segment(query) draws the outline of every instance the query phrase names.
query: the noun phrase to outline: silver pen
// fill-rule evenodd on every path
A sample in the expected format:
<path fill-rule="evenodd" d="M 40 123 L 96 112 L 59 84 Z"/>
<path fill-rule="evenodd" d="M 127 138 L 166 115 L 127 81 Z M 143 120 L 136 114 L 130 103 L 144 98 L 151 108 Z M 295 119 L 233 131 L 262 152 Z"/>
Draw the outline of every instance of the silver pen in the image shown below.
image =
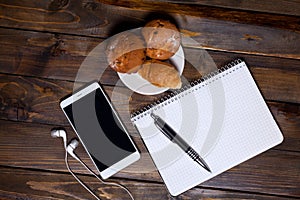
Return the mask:
<path fill-rule="evenodd" d="M 210 172 L 211 172 L 210 168 L 209 167 L 202 157 L 189 145 L 185 142 L 183 138 L 182 138 L 165 122 L 158 116 L 152 113 L 149 115 L 154 119 L 154 123 L 159 130 L 170 140 L 174 143 L 176 144 L 185 152 L 196 162 L 205 169 Z"/>

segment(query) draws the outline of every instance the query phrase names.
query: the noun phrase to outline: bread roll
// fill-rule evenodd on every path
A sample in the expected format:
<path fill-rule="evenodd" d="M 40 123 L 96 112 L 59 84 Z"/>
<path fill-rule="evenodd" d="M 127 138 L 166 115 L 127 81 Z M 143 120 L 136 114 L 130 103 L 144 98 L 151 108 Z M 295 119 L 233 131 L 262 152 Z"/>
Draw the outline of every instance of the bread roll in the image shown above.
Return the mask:
<path fill-rule="evenodd" d="M 144 62 L 146 58 L 145 49 L 145 44 L 143 40 L 139 37 L 136 35 L 132 33 L 127 31 L 128 32 L 123 32 L 111 38 L 106 47 L 106 53 L 108 62 L 110 67 L 114 70 L 121 73 L 133 73 L 138 71 L 138 70 Z"/>
<path fill-rule="evenodd" d="M 146 55 L 151 58 L 161 60 L 166 60 L 173 56 L 178 50 L 180 45 L 180 35 L 179 31 L 176 26 L 169 21 L 157 19 L 152 21 L 148 22 L 142 30 L 142 33 L 145 40 L 147 49 L 146 51 Z"/>
<path fill-rule="evenodd" d="M 178 72 L 174 66 L 168 63 L 167 63 L 160 61 L 154 60 L 150 60 L 152 61 L 146 61 L 138 72 L 139 75 L 154 85 L 158 87 L 165 87 L 174 89 L 178 89 L 181 88 L 182 83 Z"/>

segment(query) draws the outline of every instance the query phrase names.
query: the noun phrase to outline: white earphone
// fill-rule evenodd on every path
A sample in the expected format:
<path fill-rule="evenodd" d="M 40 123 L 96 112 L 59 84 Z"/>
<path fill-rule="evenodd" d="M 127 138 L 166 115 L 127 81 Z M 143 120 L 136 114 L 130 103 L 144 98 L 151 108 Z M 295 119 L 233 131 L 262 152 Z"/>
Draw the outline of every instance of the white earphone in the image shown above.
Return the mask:
<path fill-rule="evenodd" d="M 72 141 L 67 145 L 67 138 L 65 130 L 61 129 L 53 129 L 51 132 L 51 136 L 54 138 L 62 137 L 63 138 L 64 146 L 67 152 L 75 159 L 79 161 L 80 160 L 74 152 L 74 150 L 78 147 L 79 143 L 77 139 L 70 140 Z"/>
<path fill-rule="evenodd" d="M 80 160 L 76 154 L 75 155 L 74 151 L 79 145 L 79 143 L 77 139 L 73 139 L 68 145 L 66 150 L 67 150 L 68 153 L 75 159 L 79 161 L 80 161 Z"/>
<path fill-rule="evenodd" d="M 67 167 L 68 170 L 77 181 L 89 192 L 98 200 L 101 200 L 93 191 L 76 176 L 70 168 L 68 162 L 68 154 L 78 161 L 91 173 L 101 182 L 104 184 L 110 185 L 117 186 L 125 190 L 129 195 L 132 200 L 134 200 L 133 196 L 132 195 L 128 189 L 122 185 L 118 184 L 119 183 L 107 182 L 103 181 L 100 177 L 91 170 L 74 152 L 77 147 L 78 147 L 79 143 L 77 139 L 73 139 L 67 146 L 67 140 L 66 131 L 62 129 L 53 129 L 51 132 L 51 136 L 54 138 L 62 137 L 63 139 L 64 146 L 65 150 L 65 163 Z"/>
<path fill-rule="evenodd" d="M 67 142 L 66 134 L 65 130 L 61 129 L 55 129 L 51 130 L 51 136 L 54 138 L 62 137 L 63 139 L 63 141 L 65 145 L 63 146 L 66 146 Z"/>

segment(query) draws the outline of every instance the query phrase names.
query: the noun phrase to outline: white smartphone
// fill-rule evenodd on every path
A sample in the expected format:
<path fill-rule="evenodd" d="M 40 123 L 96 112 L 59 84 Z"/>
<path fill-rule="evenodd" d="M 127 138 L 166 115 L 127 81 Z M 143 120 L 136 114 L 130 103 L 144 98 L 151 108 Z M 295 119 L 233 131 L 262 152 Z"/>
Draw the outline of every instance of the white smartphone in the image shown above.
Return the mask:
<path fill-rule="evenodd" d="M 121 120 L 102 87 L 96 82 L 95 82 L 62 101 L 60 105 L 63 111 L 91 159 L 98 170 L 102 178 L 106 179 L 139 159 L 140 155 Z"/>

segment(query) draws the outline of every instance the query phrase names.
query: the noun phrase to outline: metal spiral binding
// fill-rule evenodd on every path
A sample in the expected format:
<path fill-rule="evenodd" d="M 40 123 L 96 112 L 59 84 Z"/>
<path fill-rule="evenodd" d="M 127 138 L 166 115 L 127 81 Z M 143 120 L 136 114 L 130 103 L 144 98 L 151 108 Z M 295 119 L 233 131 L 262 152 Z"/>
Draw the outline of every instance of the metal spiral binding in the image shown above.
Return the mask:
<path fill-rule="evenodd" d="M 227 70 L 232 68 L 242 62 L 242 60 L 241 59 L 237 59 L 232 62 L 226 65 L 221 68 L 214 71 L 196 80 L 195 80 L 184 86 L 180 89 L 175 90 L 170 94 L 168 94 L 157 100 L 151 104 L 148 105 L 143 107 L 139 110 L 132 113 L 131 116 L 132 121 L 135 121 L 151 113 L 151 109 L 157 110 L 158 109 L 165 106 L 166 105 L 183 97 L 189 93 L 195 91 L 193 90 L 187 93 L 186 91 L 191 88 L 195 88 L 195 90 L 199 89 L 205 85 L 200 85 L 206 81 L 211 80 L 211 82 L 207 83 L 204 84 L 207 85 L 216 80 L 220 78 L 217 75 L 226 71 L 229 71 L 226 74 L 222 76 L 224 76 L 232 72 Z M 231 70 L 235 72 L 235 69 Z M 213 77 L 217 77 L 214 80 Z"/>

